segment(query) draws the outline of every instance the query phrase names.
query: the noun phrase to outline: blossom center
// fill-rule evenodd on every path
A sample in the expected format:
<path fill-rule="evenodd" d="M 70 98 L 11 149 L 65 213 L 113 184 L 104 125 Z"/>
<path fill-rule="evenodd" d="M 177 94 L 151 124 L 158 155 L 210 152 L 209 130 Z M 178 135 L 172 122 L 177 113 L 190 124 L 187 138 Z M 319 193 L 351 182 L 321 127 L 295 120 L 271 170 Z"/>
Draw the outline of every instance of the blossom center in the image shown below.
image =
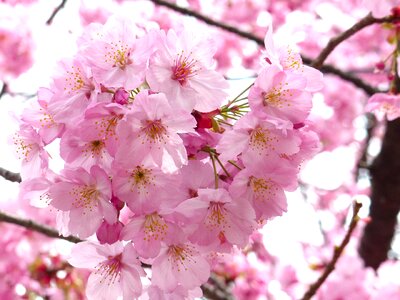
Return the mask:
<path fill-rule="evenodd" d="M 85 87 L 85 82 L 81 72 L 81 69 L 78 67 L 72 66 L 72 71 L 67 71 L 67 76 L 65 80 L 66 82 L 66 86 L 64 87 L 64 91 L 67 91 L 69 95 L 70 93 L 78 91 Z"/>
<path fill-rule="evenodd" d="M 166 137 L 168 138 L 167 131 L 165 127 L 162 123 L 161 120 L 146 120 L 145 124 L 142 128 L 142 132 L 146 135 L 147 140 L 151 143 L 158 143 L 164 141 L 165 136 Z"/>
<path fill-rule="evenodd" d="M 167 225 L 161 216 L 156 213 L 151 213 L 153 214 L 146 215 L 144 225 L 144 231 L 145 235 L 144 239 L 145 241 L 154 240 L 161 240 L 166 236 L 168 227 Z"/>
<path fill-rule="evenodd" d="M 209 229 L 224 228 L 225 228 L 227 223 L 226 214 L 226 210 L 224 207 L 224 203 L 216 202 L 210 202 L 210 205 L 208 209 L 208 212 L 206 220 L 206 225 Z"/>
<path fill-rule="evenodd" d="M 131 185 L 131 190 L 132 192 L 135 188 L 139 192 L 143 192 L 148 193 L 147 188 L 150 185 L 154 185 L 153 180 L 154 182 L 154 177 L 152 174 L 152 170 L 150 169 L 146 169 L 141 166 L 137 166 L 131 173 L 130 177 Z"/>
<path fill-rule="evenodd" d="M 257 200 L 263 201 L 268 199 L 275 194 L 273 188 L 273 186 L 268 181 L 262 178 L 257 178 L 253 176 L 252 175 L 249 179 L 249 184 L 253 192 L 254 192 L 255 198 Z"/>
<path fill-rule="evenodd" d="M 19 158 L 20 159 L 24 159 L 27 161 L 30 159 L 28 158 L 30 154 L 33 149 L 33 144 L 28 144 L 27 141 L 17 134 L 13 136 L 13 142 L 16 147 L 16 153 L 18 154 Z"/>
<path fill-rule="evenodd" d="M 251 132 L 250 137 L 250 145 L 253 149 L 258 150 L 261 155 L 261 151 L 268 149 L 274 150 L 276 148 L 272 145 L 278 141 L 276 137 L 272 135 L 271 134 L 270 130 L 261 127 L 257 127 Z"/>
<path fill-rule="evenodd" d="M 192 257 L 194 253 L 193 249 L 190 246 L 186 245 L 170 245 L 168 251 L 169 260 L 172 260 L 172 266 L 173 270 L 176 266 L 178 273 L 179 271 L 183 270 L 187 271 L 188 269 L 185 264 L 187 262 L 191 260 L 193 261 Z"/>
<path fill-rule="evenodd" d="M 119 41 L 118 43 L 112 42 L 111 41 L 110 46 L 106 46 L 105 62 L 108 63 L 112 63 L 114 67 L 118 67 L 122 69 L 127 65 L 131 63 L 131 60 L 129 59 L 130 55 L 130 48 L 126 45 Z"/>
<path fill-rule="evenodd" d="M 105 283 L 109 285 L 110 285 L 114 284 L 116 280 L 120 281 L 120 274 L 122 266 L 121 259 L 123 254 L 119 254 L 119 255 L 112 257 L 113 256 L 108 257 L 108 260 L 104 261 L 97 265 L 95 269 L 96 269 L 95 274 L 99 274 L 102 278 L 99 283 Z"/>
<path fill-rule="evenodd" d="M 277 85 L 279 86 L 274 87 L 270 90 L 267 92 L 262 93 L 263 101 L 263 105 L 266 106 L 271 106 L 276 108 L 281 109 L 285 107 L 291 106 L 290 102 L 285 98 L 292 95 L 288 90 L 284 90 L 283 88 L 283 84 L 281 83 Z"/>
<path fill-rule="evenodd" d="M 286 69 L 299 70 L 302 66 L 302 62 L 301 57 L 298 53 L 294 52 L 291 48 L 288 48 L 286 54 L 285 56 L 284 54 L 282 61 L 281 60 L 282 66 Z"/>
<path fill-rule="evenodd" d="M 72 205 L 76 208 L 82 208 L 91 211 L 98 205 L 99 196 L 100 194 L 98 190 L 95 187 L 91 186 L 77 186 L 76 188 L 75 186 L 69 194 L 73 196 L 74 200 Z"/>
<path fill-rule="evenodd" d="M 181 86 L 182 84 L 182 86 L 186 84 L 188 79 L 191 77 L 195 76 L 199 69 L 196 66 L 197 60 L 190 58 L 190 54 L 187 56 L 185 56 L 183 51 L 176 57 L 178 58 L 174 59 L 174 63 L 172 67 L 172 72 L 171 79 L 178 81 Z"/>
<path fill-rule="evenodd" d="M 98 157 L 102 158 L 103 156 L 104 147 L 105 145 L 103 141 L 99 140 L 96 140 L 89 142 L 84 150 L 81 151 L 84 152 L 87 156 L 88 154 L 93 158 Z"/>

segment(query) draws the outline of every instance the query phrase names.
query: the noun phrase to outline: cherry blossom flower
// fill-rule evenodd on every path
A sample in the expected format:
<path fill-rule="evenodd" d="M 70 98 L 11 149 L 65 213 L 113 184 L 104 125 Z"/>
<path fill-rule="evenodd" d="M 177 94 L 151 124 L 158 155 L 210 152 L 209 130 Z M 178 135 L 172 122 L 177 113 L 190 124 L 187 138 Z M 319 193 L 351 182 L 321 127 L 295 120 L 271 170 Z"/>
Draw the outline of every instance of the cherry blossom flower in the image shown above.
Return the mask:
<path fill-rule="evenodd" d="M 210 274 L 210 266 L 201 250 L 195 245 L 187 242 L 183 232 L 177 229 L 175 234 L 169 236 L 159 255 L 154 261 L 152 265 L 152 284 L 166 292 L 173 292 L 178 286 L 182 286 L 186 291 L 197 287 L 207 280 Z"/>
<path fill-rule="evenodd" d="M 150 33 L 139 38 L 137 37 L 144 34 L 133 22 L 127 18 L 122 18 L 110 17 L 104 26 L 95 23 L 88 26 L 88 33 L 81 41 L 82 55 L 88 60 L 89 64 L 93 71 L 94 78 L 99 82 L 108 87 L 124 87 L 130 90 L 138 87 L 144 82 L 146 65 L 149 58 L 153 51 L 154 35 Z"/>
<path fill-rule="evenodd" d="M 269 159 L 277 159 L 281 156 L 290 155 L 294 154 L 298 152 L 301 141 L 296 132 L 292 130 L 286 132 L 285 134 L 284 130 L 277 130 L 274 123 L 258 119 L 252 112 L 243 117 L 236 123 L 231 131 L 224 133 L 216 148 L 220 154 L 219 158 L 223 161 L 227 161 L 231 159 L 235 160 L 238 155 L 242 153 L 245 160 L 262 160 L 269 156 Z"/>
<path fill-rule="evenodd" d="M 247 244 L 249 235 L 256 227 L 254 222 L 255 218 L 254 211 L 247 199 L 233 200 L 228 192 L 224 189 L 198 189 L 198 197 L 192 198 L 185 201 L 178 205 L 175 212 L 184 216 L 184 224 L 193 225 L 195 231 L 188 237 L 192 242 L 204 246 L 227 242 L 243 247 Z"/>
<path fill-rule="evenodd" d="M 146 79 L 151 89 L 157 91 L 165 93 L 172 106 L 183 109 L 190 112 L 194 109 L 201 112 L 210 112 L 220 107 L 227 95 L 224 90 L 229 86 L 222 76 L 213 70 L 213 65 L 212 56 L 215 52 L 209 39 L 198 39 L 190 32 L 184 31 L 178 34 L 171 30 L 166 34 L 163 32 L 160 33 L 157 45 L 157 51 L 150 61 L 149 69 L 146 75 Z"/>
<path fill-rule="evenodd" d="M 60 210 L 68 213 L 66 226 L 72 234 L 77 234 L 80 238 L 85 238 L 95 233 L 101 224 L 104 217 L 107 222 L 113 225 L 117 220 L 117 214 L 116 210 L 110 201 L 111 197 L 111 183 L 106 173 L 99 166 L 92 166 L 89 173 L 82 168 L 70 170 L 64 169 L 64 178 L 61 182 L 56 182 L 49 190 L 48 194 L 51 199 L 51 205 Z"/>
<path fill-rule="evenodd" d="M 72 248 L 71 257 L 68 261 L 72 266 L 80 268 L 88 268 L 93 269 L 88 280 L 86 291 L 86 295 L 89 300 L 93 299 L 100 300 L 116 299 L 121 296 L 125 299 L 134 299 L 141 295 L 142 289 L 142 285 L 140 277 L 144 272 L 137 257 L 136 252 L 131 242 L 124 246 L 122 242 L 118 242 L 111 245 L 108 244 L 100 245 L 90 242 L 82 242 L 77 244 Z"/>
<path fill-rule="evenodd" d="M 145 90 L 136 96 L 131 110 L 119 124 L 116 130 L 120 140 L 125 142 L 121 145 L 116 155 L 116 159 L 121 162 L 128 161 L 133 157 L 145 159 L 147 157 L 151 158 L 157 165 L 165 169 L 174 165 L 178 168 L 187 163 L 187 154 L 182 140 L 178 134 L 185 133 L 194 132 L 195 120 L 190 113 L 171 107 L 163 93 L 149 95 Z"/>
<path fill-rule="evenodd" d="M 365 108 L 367 112 L 373 112 L 381 119 L 385 117 L 390 121 L 397 119 L 400 115 L 400 96 L 391 94 L 381 93 L 376 93 L 369 99 L 367 104 Z"/>
<path fill-rule="evenodd" d="M 304 76 L 306 79 L 306 83 L 305 90 L 309 92 L 315 92 L 320 90 L 323 86 L 323 74 L 318 70 L 314 68 L 304 65 L 301 58 L 300 54 L 293 49 L 289 46 L 284 46 L 276 47 L 273 39 L 272 28 L 271 24 L 268 29 L 267 33 L 264 39 L 265 50 L 263 54 L 265 55 L 264 60 L 266 66 L 272 65 L 277 66 L 282 70 L 292 72 L 296 74 Z"/>
<path fill-rule="evenodd" d="M 288 71 L 281 71 L 276 65 L 271 65 L 261 71 L 249 93 L 248 99 L 252 111 L 257 115 L 261 117 L 268 115 L 290 121 L 294 124 L 304 122 L 308 115 L 312 106 L 311 99 L 311 94 L 305 91 L 307 83 L 306 77 Z"/>
<path fill-rule="evenodd" d="M 23 123 L 20 127 L 19 131 L 15 133 L 11 139 L 11 142 L 14 146 L 15 152 L 18 158 L 22 160 L 21 178 L 24 180 L 42 176 L 46 171 L 48 167 L 49 156 L 47 152 L 44 148 L 44 144 L 43 141 L 35 129 L 30 125 Z"/>

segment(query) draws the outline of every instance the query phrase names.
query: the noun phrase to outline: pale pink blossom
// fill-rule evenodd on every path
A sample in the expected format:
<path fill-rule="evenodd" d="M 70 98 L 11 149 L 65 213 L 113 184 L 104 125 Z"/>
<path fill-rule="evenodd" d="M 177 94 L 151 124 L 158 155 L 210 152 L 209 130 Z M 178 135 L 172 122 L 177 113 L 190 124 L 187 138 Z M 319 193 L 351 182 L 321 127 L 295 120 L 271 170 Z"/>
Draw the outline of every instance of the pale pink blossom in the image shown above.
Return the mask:
<path fill-rule="evenodd" d="M 54 120 L 54 116 L 48 109 L 48 105 L 54 94 L 50 89 L 45 88 L 41 88 L 38 92 L 38 101 L 34 101 L 30 108 L 25 109 L 20 119 L 28 123 L 38 129 L 38 132 L 43 141 L 46 145 L 52 142 L 56 138 L 61 136 L 65 127 L 63 123 L 59 123 Z"/>
<path fill-rule="evenodd" d="M 89 25 L 86 35 L 81 39 L 80 44 L 82 50 L 82 54 L 87 60 L 89 65 L 92 69 L 95 80 L 108 87 L 124 87 L 129 90 L 137 88 L 144 82 L 146 66 L 149 58 L 153 51 L 154 38 L 155 34 L 151 32 L 144 36 L 142 31 L 135 25 L 133 21 L 127 18 L 120 18 L 112 17 L 103 25 L 94 23 Z M 143 37 L 138 38 L 139 34 Z"/>
<path fill-rule="evenodd" d="M 222 76 L 214 70 L 214 66 L 212 57 L 215 52 L 211 39 L 199 39 L 189 31 L 184 31 L 178 34 L 171 30 L 166 33 L 162 31 L 159 35 L 156 52 L 150 61 L 149 69 L 146 75 L 146 79 L 151 89 L 157 91 L 165 93 L 172 107 L 183 109 L 190 112 L 194 109 L 201 112 L 209 112 L 219 108 L 228 94 L 224 91 L 229 85 Z"/>
<path fill-rule="evenodd" d="M 262 160 L 253 165 L 246 168 L 239 172 L 234 178 L 232 183 L 228 189 L 233 198 L 243 201 L 249 201 L 255 209 L 257 220 L 268 219 L 281 215 L 288 210 L 284 189 L 292 191 L 296 189 L 297 185 L 297 175 L 296 170 L 277 162 L 272 163 L 267 160 Z"/>
<path fill-rule="evenodd" d="M 256 228 L 254 211 L 249 202 L 244 199 L 232 199 L 227 190 L 223 189 L 198 189 L 198 197 L 192 198 L 185 201 L 178 205 L 174 212 L 183 216 L 183 222 L 193 228 L 193 232 L 189 235 L 189 240 L 194 243 L 204 246 L 214 245 L 217 246 L 226 242 L 243 247 L 247 244 L 249 235 Z"/>
<path fill-rule="evenodd" d="M 8 77 L 15 78 L 29 69 L 33 63 L 33 55 L 32 55 L 34 47 L 33 40 L 29 29 L 26 24 L 23 23 L 22 18 L 16 17 L 14 11 L 10 10 L 8 16 L 2 15 L 0 17 L 2 21 L 0 25 L 0 80 L 4 80 Z M 2 5 L 1 9 L 7 11 Z"/>
<path fill-rule="evenodd" d="M 366 112 L 373 112 L 381 119 L 385 117 L 390 121 L 397 119 L 400 115 L 400 96 L 391 94 L 383 93 L 377 93 L 370 97 L 365 108 Z"/>
<path fill-rule="evenodd" d="M 172 292 L 179 286 L 187 290 L 193 289 L 206 282 L 210 274 L 210 266 L 201 250 L 195 245 L 187 242 L 186 238 L 180 230 L 177 230 L 174 235 L 170 235 L 168 240 L 165 241 L 165 245 L 163 246 L 159 255 L 154 261 L 152 265 L 152 284 L 156 286 L 165 292 Z"/>
<path fill-rule="evenodd" d="M 185 133 L 194 132 L 195 120 L 193 116 L 188 112 L 172 107 L 162 93 L 149 95 L 145 90 L 136 96 L 130 112 L 126 114 L 124 120 L 120 121 L 117 127 L 117 133 L 120 141 L 122 141 L 116 155 L 116 160 L 128 163 L 132 156 L 140 159 L 151 158 L 156 164 L 164 169 L 178 168 L 187 163 L 187 154 L 182 140 L 178 134 Z"/>
<path fill-rule="evenodd" d="M 125 299 L 135 299 L 141 295 L 142 291 L 142 285 L 140 277 L 144 272 L 137 257 L 136 252 L 131 242 L 124 246 L 122 242 L 118 242 L 111 245 L 108 244 L 100 245 L 90 242 L 82 242 L 75 245 L 72 250 L 70 259 L 68 260 L 71 265 L 78 268 L 87 268 L 93 270 L 89 277 L 86 288 L 86 295 L 89 300 L 103 300 L 116 299 L 121 296 Z"/>
<path fill-rule="evenodd" d="M 239 154 L 243 154 L 244 159 L 249 160 L 263 160 L 267 157 L 271 160 L 288 155 L 292 155 L 298 152 L 301 140 L 294 130 L 280 130 L 276 129 L 275 124 L 269 121 L 259 119 L 251 113 L 243 117 L 234 125 L 233 130 L 224 133 L 216 148 L 222 161 L 227 161 L 231 159 L 235 160 Z"/>
<path fill-rule="evenodd" d="M 48 167 L 49 155 L 44 148 L 45 144 L 35 129 L 30 125 L 24 123 L 20 125 L 20 129 L 11 137 L 11 142 L 14 146 L 15 152 L 18 158 L 22 160 L 21 176 L 23 180 L 30 179 L 42 176 L 46 171 Z"/>
<path fill-rule="evenodd" d="M 274 41 L 272 31 L 272 25 L 270 25 L 264 39 L 265 51 L 262 53 L 265 55 L 264 60 L 264 64 L 267 66 L 271 65 L 278 66 L 281 70 L 285 71 L 289 71 L 302 76 L 306 77 L 306 83 L 305 90 L 309 92 L 315 92 L 321 90 L 323 86 L 323 74 L 318 70 L 314 68 L 304 65 L 301 58 L 300 54 L 293 49 L 289 46 L 284 46 L 276 47 Z"/>
<path fill-rule="evenodd" d="M 119 159 L 113 166 L 114 172 L 112 185 L 115 196 L 126 203 L 132 212 L 139 215 L 152 212 L 158 208 L 163 202 L 177 204 L 181 201 L 182 197 L 179 192 L 178 187 L 180 182 L 180 178 L 178 174 L 166 174 L 161 169 L 148 159 L 143 161 L 132 155 L 129 161 L 127 159 L 125 163 L 117 165 Z"/>
<path fill-rule="evenodd" d="M 283 119 L 288 120 L 294 124 L 304 122 L 308 115 L 312 106 L 311 98 L 311 94 L 306 91 L 307 80 L 304 76 L 288 71 L 283 71 L 275 65 L 271 65 L 261 71 L 249 93 L 248 99 L 252 111 L 257 115 L 261 117 L 271 116 Z"/>
<path fill-rule="evenodd" d="M 375 18 L 381 18 L 391 14 L 391 8 L 393 8 L 399 5 L 400 5 L 400 1 L 398 0 L 363 0 L 362 4 L 370 11 Z"/>
<path fill-rule="evenodd" d="M 51 88 L 51 90 L 54 94 L 48 104 L 48 109 L 56 122 L 64 123 L 73 125 L 83 117 L 84 112 L 89 105 L 95 101 L 100 89 L 98 85 L 93 79 L 91 69 L 80 59 L 77 58 L 73 60 L 66 60 L 59 63 L 57 74 L 53 81 Z"/>
<path fill-rule="evenodd" d="M 71 233 L 77 235 L 83 239 L 95 233 L 100 226 L 104 218 L 108 223 L 112 224 L 117 221 L 117 212 L 111 202 L 111 183 L 107 174 L 99 166 L 92 166 L 89 173 L 82 168 L 74 169 L 65 169 L 63 173 L 64 177 L 61 182 L 57 182 L 50 188 L 48 193 L 51 200 L 51 205 L 56 208 L 66 213 L 64 217 L 66 221 L 66 226 Z"/>

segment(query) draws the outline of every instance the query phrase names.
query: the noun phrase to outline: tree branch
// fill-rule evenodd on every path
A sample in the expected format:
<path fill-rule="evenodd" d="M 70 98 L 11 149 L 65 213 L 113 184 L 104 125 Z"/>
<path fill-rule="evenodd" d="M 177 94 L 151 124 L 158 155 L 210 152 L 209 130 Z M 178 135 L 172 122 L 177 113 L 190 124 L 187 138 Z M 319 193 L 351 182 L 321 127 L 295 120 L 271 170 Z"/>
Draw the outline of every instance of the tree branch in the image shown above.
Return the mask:
<path fill-rule="evenodd" d="M 0 94 L 0 100 L 1 98 L 1 97 L 7 93 L 7 89 L 8 89 L 7 83 L 3 82 L 2 89 L 1 87 Z"/>
<path fill-rule="evenodd" d="M 305 294 L 301 300 L 310 300 L 316 293 L 320 287 L 325 281 L 335 268 L 335 266 L 345 248 L 350 240 L 353 231 L 354 231 L 359 220 L 358 213 L 363 205 L 359 202 L 355 202 L 353 206 L 353 216 L 350 223 L 349 228 L 340 246 L 335 247 L 333 253 L 331 260 L 325 268 L 324 272 L 322 274 L 316 282 L 310 286 L 309 290 Z"/>
<path fill-rule="evenodd" d="M 256 42 L 260 46 L 264 47 L 264 42 L 262 38 L 256 36 L 251 33 L 241 30 L 233 26 L 212 19 L 199 13 L 189 9 L 181 7 L 175 4 L 168 2 L 164 0 L 148 0 L 157 5 L 166 7 L 184 15 L 191 16 L 209 25 L 219 28 L 247 39 Z M 331 65 L 325 64 L 326 65 L 321 65 L 319 69 L 323 72 L 328 74 L 332 74 L 352 83 L 357 87 L 365 91 L 369 95 L 375 94 L 378 90 L 364 82 L 363 80 L 351 74 L 338 69 Z M 312 59 L 302 55 L 303 62 L 306 64 L 311 65 L 313 61 Z"/>
<path fill-rule="evenodd" d="M 351 27 L 338 35 L 332 38 L 318 56 L 311 64 L 312 67 L 319 69 L 322 67 L 324 62 L 327 58 L 338 45 L 352 36 L 366 27 L 374 24 L 389 23 L 399 19 L 393 16 L 389 16 L 382 18 L 374 18 L 371 13 L 365 17 L 360 20 Z"/>
<path fill-rule="evenodd" d="M 0 167 L 0 176 L 1 176 L 7 180 L 12 182 L 16 182 L 20 183 L 21 181 L 21 177 L 19 173 L 16 173 L 12 172 Z"/>
<path fill-rule="evenodd" d="M 63 9 L 67 1 L 68 0 L 62 0 L 62 2 L 55 8 L 53 12 L 49 18 L 46 22 L 47 25 L 51 25 L 55 17 L 61 9 Z"/>
<path fill-rule="evenodd" d="M 67 240 L 68 241 L 73 243 L 77 243 L 83 241 L 77 237 L 73 236 L 64 236 L 60 235 L 58 231 L 48 226 L 34 222 L 35 221 L 19 218 L 0 211 L 0 222 L 3 222 L 10 223 L 24 227 L 30 230 L 38 232 L 49 237 Z"/>

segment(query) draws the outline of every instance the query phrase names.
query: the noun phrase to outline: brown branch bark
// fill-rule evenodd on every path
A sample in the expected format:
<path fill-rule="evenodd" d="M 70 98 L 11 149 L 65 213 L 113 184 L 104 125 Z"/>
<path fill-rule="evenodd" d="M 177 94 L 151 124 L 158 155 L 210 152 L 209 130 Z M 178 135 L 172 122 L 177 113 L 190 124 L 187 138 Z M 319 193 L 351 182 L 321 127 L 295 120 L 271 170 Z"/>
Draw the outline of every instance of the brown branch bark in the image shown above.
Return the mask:
<path fill-rule="evenodd" d="M 16 182 L 20 183 L 21 181 L 21 177 L 19 173 L 16 173 L 12 172 L 0 167 L 0 176 L 1 176 L 7 180 L 12 182 Z"/>
<path fill-rule="evenodd" d="M 360 256 L 363 258 L 365 265 L 377 269 L 381 263 L 387 259 L 393 237 L 394 237 L 397 223 L 397 216 L 400 210 L 400 138 L 400 119 L 398 119 L 387 123 L 386 131 L 383 140 L 381 151 L 372 164 L 370 168 L 372 190 L 370 212 L 371 221 L 366 226 L 364 230 L 359 249 Z"/>
<path fill-rule="evenodd" d="M 393 238 L 396 234 L 397 216 L 400 211 L 400 143 L 400 118 L 393 121 L 387 122 L 385 131 L 380 152 L 373 162 L 370 168 L 371 180 L 371 195 L 370 216 L 371 220 L 367 225 L 364 230 L 359 248 L 359 253 L 363 260 L 366 266 L 376 269 L 387 259 Z M 400 78 L 398 75 L 399 66 L 396 57 L 394 57 L 394 69 L 395 79 L 391 88 L 394 93 L 400 93 Z M 400 52 L 400 41 L 398 36 L 398 41 L 396 47 L 396 53 Z"/>
<path fill-rule="evenodd" d="M 199 13 L 189 9 L 181 7 L 173 3 L 163 0 L 148 0 L 157 5 L 166 7 L 184 15 L 191 16 L 207 24 L 237 35 L 243 38 L 253 41 L 259 45 L 259 46 L 264 47 L 264 43 L 263 39 L 252 34 L 252 33 L 241 30 L 236 27 L 212 19 Z M 353 83 L 357 87 L 365 91 L 369 96 L 379 91 L 377 89 L 371 86 L 358 77 L 350 73 L 341 70 L 331 65 L 325 64 L 321 65 L 319 69 L 324 73 L 335 75 L 346 81 Z M 311 65 L 313 61 L 312 59 L 302 55 L 303 62 L 306 64 Z"/>
<path fill-rule="evenodd" d="M 393 16 L 389 16 L 382 18 L 374 18 L 371 13 L 365 17 L 360 20 L 347 30 L 332 38 L 320 53 L 316 59 L 310 65 L 315 68 L 320 69 L 327 58 L 338 45 L 366 27 L 374 24 L 389 23 L 398 20 Z"/>
<path fill-rule="evenodd" d="M 68 0 L 62 0 L 60 4 L 55 8 L 53 12 L 49 18 L 46 22 L 47 25 L 51 25 L 54 19 L 61 9 L 63 9 L 67 1 Z"/>
<path fill-rule="evenodd" d="M 335 268 L 336 264 L 348 243 L 353 232 L 359 220 L 358 213 L 362 206 L 362 203 L 355 202 L 353 208 L 353 216 L 349 226 L 349 228 L 343 240 L 339 246 L 334 248 L 333 254 L 331 259 L 327 266 L 325 267 L 324 271 L 315 283 L 311 285 L 309 289 L 305 294 L 301 300 L 308 300 L 312 298 L 321 286 L 332 272 Z"/>
<path fill-rule="evenodd" d="M 83 241 L 77 237 L 73 236 L 64 236 L 60 235 L 58 231 L 48 226 L 34 222 L 35 221 L 20 218 L 11 215 L 0 211 L 0 222 L 4 222 L 13 224 L 24 227 L 30 230 L 38 232 L 49 237 L 67 240 L 68 241 L 73 243 L 77 243 Z"/>

